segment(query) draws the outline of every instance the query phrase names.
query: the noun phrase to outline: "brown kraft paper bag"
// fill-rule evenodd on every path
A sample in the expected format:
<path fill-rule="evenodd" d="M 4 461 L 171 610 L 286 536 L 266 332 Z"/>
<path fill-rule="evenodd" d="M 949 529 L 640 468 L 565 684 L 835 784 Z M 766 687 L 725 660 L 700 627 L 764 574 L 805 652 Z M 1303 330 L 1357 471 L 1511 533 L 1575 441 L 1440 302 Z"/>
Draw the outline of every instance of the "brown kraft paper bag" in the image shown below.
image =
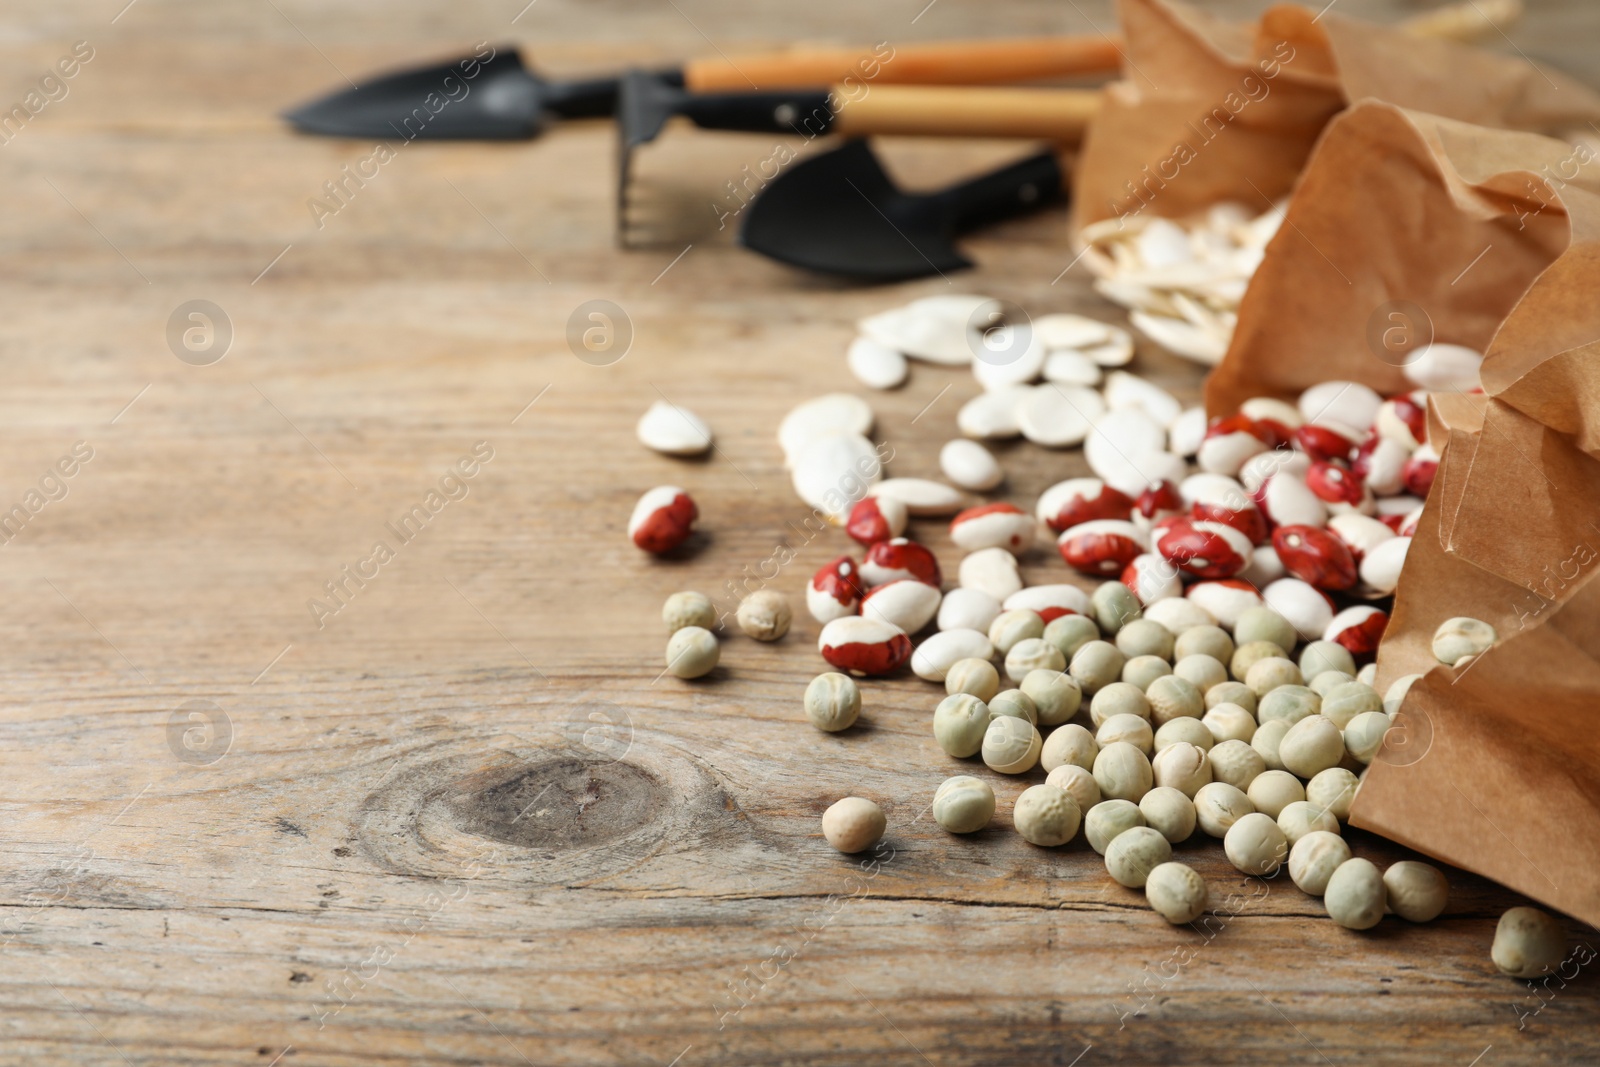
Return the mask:
<path fill-rule="evenodd" d="M 1289 191 L 1326 124 L 1353 101 L 1371 97 L 1440 116 L 1487 126 L 1548 132 L 1590 131 L 1589 122 L 1600 121 L 1600 95 L 1559 73 L 1540 68 L 1518 56 L 1501 55 L 1421 34 L 1422 28 L 1381 27 L 1293 5 L 1272 6 L 1256 24 L 1229 22 L 1186 4 L 1164 0 L 1119 0 L 1118 11 L 1126 42 L 1123 78 L 1106 89 L 1104 106 L 1088 130 L 1074 177 L 1073 233 L 1098 220 L 1146 211 L 1179 218 L 1226 199 L 1263 209 Z M 1461 9 L 1480 14 L 1482 5 Z"/>
<path fill-rule="evenodd" d="M 1600 439 L 1600 164 L 1593 150 L 1530 134 L 1488 129 L 1365 100 L 1333 120 L 1309 161 L 1285 219 L 1245 297 L 1232 345 L 1207 385 L 1208 409 L 1222 415 L 1251 395 L 1293 396 L 1315 382 L 1348 378 L 1389 394 L 1411 388 L 1398 366 L 1428 338 L 1484 349 L 1483 395 L 1433 394 L 1429 438 L 1444 457 L 1405 566 L 1378 660 L 1380 692 L 1401 675 L 1418 674 L 1352 807 L 1351 821 L 1595 924 L 1600 921 L 1600 635 Z M 1488 653 L 1454 669 L 1439 665 L 1430 651 L 1435 628 L 1456 615 L 1493 624 L 1502 640 Z M 1388 334 L 1398 323 L 1408 343 L 1391 349 Z"/>

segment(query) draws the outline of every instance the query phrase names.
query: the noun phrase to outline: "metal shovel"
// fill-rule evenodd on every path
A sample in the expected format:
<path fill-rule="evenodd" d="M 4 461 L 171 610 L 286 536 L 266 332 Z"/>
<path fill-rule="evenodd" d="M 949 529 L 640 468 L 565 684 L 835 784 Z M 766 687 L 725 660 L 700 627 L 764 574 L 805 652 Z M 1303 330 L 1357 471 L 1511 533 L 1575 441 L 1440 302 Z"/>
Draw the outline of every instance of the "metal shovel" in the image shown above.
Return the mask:
<path fill-rule="evenodd" d="M 962 233 L 1064 201 L 1066 174 L 1055 149 L 1043 152 L 934 193 L 906 193 L 896 186 L 865 141 L 851 141 L 839 148 L 806 158 L 778 176 L 746 209 L 738 240 L 747 248 L 779 261 L 809 270 L 870 282 L 896 281 L 967 268 L 973 264 L 955 248 L 954 239 Z"/>
<path fill-rule="evenodd" d="M 338 137 L 404 137 L 408 139 L 525 139 L 539 135 L 547 119 L 610 116 L 616 107 L 620 74 L 576 81 L 549 81 L 527 67 L 513 45 L 485 46 L 464 59 L 391 73 L 290 109 L 283 117 L 303 132 Z M 702 92 L 791 89 L 846 84 L 992 84 L 1113 72 L 1120 62 L 1119 43 L 1113 38 L 1097 35 L 848 48 L 809 48 L 743 56 L 697 59 L 656 75 L 664 85 Z"/>

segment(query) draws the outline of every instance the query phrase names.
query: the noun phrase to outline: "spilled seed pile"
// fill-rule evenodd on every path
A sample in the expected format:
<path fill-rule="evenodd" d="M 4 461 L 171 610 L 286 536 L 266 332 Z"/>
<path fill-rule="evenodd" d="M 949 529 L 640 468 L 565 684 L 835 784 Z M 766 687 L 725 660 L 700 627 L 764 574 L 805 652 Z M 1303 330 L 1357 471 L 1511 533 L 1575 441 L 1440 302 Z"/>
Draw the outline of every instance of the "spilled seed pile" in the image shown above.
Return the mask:
<path fill-rule="evenodd" d="M 1119 884 L 1144 888 L 1152 908 L 1173 924 L 1194 921 L 1208 906 L 1204 878 L 1172 857 L 1171 845 L 1199 833 L 1220 839 L 1229 862 L 1248 875 L 1288 874 L 1342 926 L 1367 930 L 1388 914 L 1423 923 L 1444 911 L 1449 886 L 1434 866 L 1409 860 L 1383 870 L 1352 854 L 1340 830 L 1414 674 L 1377 693 L 1373 660 L 1439 458 L 1425 442 L 1427 391 L 1477 389 L 1480 353 L 1435 343 L 1405 368 L 1417 389 L 1387 398 L 1356 382 L 1325 381 L 1290 402 L 1263 396 L 1216 420 L 1128 370 L 1136 346 L 1127 328 L 1062 313 L 1015 324 L 1000 303 L 981 296 L 941 295 L 867 317 L 845 356 L 850 371 L 869 389 L 902 385 L 914 361 L 969 367 L 984 391 L 956 414 L 956 435 L 937 454 L 944 480 L 886 477 L 871 404 L 855 394 L 833 393 L 797 405 L 777 433 L 796 495 L 860 545 L 821 567 L 804 587 L 805 609 L 823 625 L 818 650 L 828 666 L 795 701 L 816 729 L 846 731 L 870 697 L 856 681 L 909 670 L 943 691 L 929 700 L 931 730 L 953 773 L 974 759 L 1003 775 L 1048 774 L 1013 798 L 1012 827 L 1034 846 L 1064 847 L 1081 834 Z M 1098 292 L 1129 309 L 1132 326 L 1175 354 L 1213 365 L 1226 351 L 1244 289 L 1284 211 L 1255 216 L 1222 204 L 1186 226 L 1162 218 L 1084 233 Z M 983 497 L 1005 483 L 1003 466 L 981 442 L 1020 437 L 1049 450 L 1081 449 L 1093 476 L 1067 479 L 1043 491 L 1030 510 Z M 669 672 L 697 678 L 717 666 L 716 618 L 708 597 L 680 592 L 666 603 Z M 628 528 L 644 551 L 667 552 L 686 539 L 699 512 L 684 489 L 664 485 L 642 495 Z M 936 822 L 951 834 L 987 828 L 997 808 L 991 785 L 958 772 L 930 790 Z M 640 442 L 665 454 L 692 455 L 711 448 L 711 429 L 694 413 L 661 402 L 638 422 Z M 824 821 L 825 837 L 844 852 L 872 847 L 887 824 L 870 799 L 843 798 Z M 1459 617 L 1441 625 L 1433 647 L 1440 662 L 1460 668 L 1496 642 L 1491 626 Z M 1025 586 L 1016 557 L 1045 536 L 1076 575 L 1102 580 L 1091 594 L 1072 581 Z M 750 636 L 773 641 L 789 628 L 786 598 L 767 590 L 737 621 Z M 947 520 L 961 558 L 952 583 L 933 552 L 907 535 L 912 518 Z M 1548 927 L 1520 914 L 1498 935 L 1494 961 L 1509 974 L 1538 973 L 1523 952 L 1498 947 L 1532 929 L 1549 942 Z M 1555 950 L 1540 942 L 1538 966 Z"/>

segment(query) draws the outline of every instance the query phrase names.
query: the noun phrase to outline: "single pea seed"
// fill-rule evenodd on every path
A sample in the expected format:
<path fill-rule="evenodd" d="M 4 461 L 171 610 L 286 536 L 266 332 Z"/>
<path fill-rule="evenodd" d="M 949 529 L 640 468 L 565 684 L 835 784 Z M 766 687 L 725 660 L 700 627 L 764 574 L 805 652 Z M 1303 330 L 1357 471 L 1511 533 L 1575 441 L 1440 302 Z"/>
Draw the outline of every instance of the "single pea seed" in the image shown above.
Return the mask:
<path fill-rule="evenodd" d="M 1280 758 L 1279 747 L 1282 740 L 1290 728 L 1289 724 L 1277 719 L 1260 725 L 1251 739 L 1251 746 L 1262 758 L 1268 768 L 1275 770 L 1284 770 L 1285 766 Z"/>
<path fill-rule="evenodd" d="M 1180 658 L 1170 672 L 1189 682 L 1203 694 L 1215 686 L 1228 682 L 1227 670 L 1221 661 L 1207 654 L 1199 653 Z"/>
<path fill-rule="evenodd" d="M 1259 722 L 1279 720 L 1291 725 L 1320 712 L 1322 700 L 1313 689 L 1299 685 L 1284 685 L 1273 689 L 1260 698 L 1256 715 Z"/>
<path fill-rule="evenodd" d="M 1030 638 L 1019 641 L 1005 656 L 1004 662 L 1006 675 L 1014 683 L 1020 683 L 1030 671 L 1041 669 L 1060 671 L 1065 670 L 1067 666 L 1065 658 L 1057 648 L 1040 638 Z"/>
<path fill-rule="evenodd" d="M 1350 681 L 1334 687 L 1323 696 L 1320 711 L 1342 729 L 1347 728 L 1356 717 L 1368 712 L 1385 713 L 1382 699 L 1374 689 L 1360 682 Z"/>
<path fill-rule="evenodd" d="M 1247 790 L 1255 778 L 1266 771 L 1266 766 L 1260 755 L 1244 740 L 1232 739 L 1219 742 L 1207 753 L 1212 765 L 1214 781 L 1227 784 L 1241 791 Z"/>
<path fill-rule="evenodd" d="M 1322 896 L 1334 871 L 1352 856 L 1348 844 L 1340 835 L 1327 831 L 1313 830 L 1300 838 L 1291 848 L 1289 859 L 1290 878 L 1298 888 L 1312 896 Z"/>
<path fill-rule="evenodd" d="M 952 664 L 945 678 L 947 694 L 966 693 L 986 702 L 992 699 L 999 690 L 1000 682 L 998 671 L 989 660 L 966 658 Z"/>
<path fill-rule="evenodd" d="M 1304 788 L 1295 776 L 1283 770 L 1268 770 L 1256 776 L 1247 789 L 1247 795 L 1256 810 L 1276 819 L 1288 805 L 1305 800 Z"/>
<path fill-rule="evenodd" d="M 1398 711 L 1402 702 L 1413 684 L 1423 676 L 1419 674 L 1409 674 L 1395 680 L 1385 692 L 1383 700 L 1385 712 L 1392 718 Z"/>
<path fill-rule="evenodd" d="M 1158 726 L 1180 717 L 1200 718 L 1204 712 L 1204 699 L 1199 689 L 1186 680 L 1175 675 L 1168 675 L 1155 680 L 1145 692 L 1151 711 L 1151 718 Z"/>
<path fill-rule="evenodd" d="M 1136 596 L 1121 582 L 1106 582 L 1099 586 L 1091 596 L 1091 611 L 1102 632 L 1108 635 L 1116 635 L 1123 626 L 1141 615 L 1142 607 Z"/>
<path fill-rule="evenodd" d="M 995 794 L 989 784 L 975 777 L 961 775 L 948 778 L 938 787 L 931 807 L 936 823 L 947 832 L 959 834 L 973 833 L 984 828 L 993 817 L 996 806 Z"/>
<path fill-rule="evenodd" d="M 709 630 L 716 626 L 716 613 L 711 600 L 702 593 L 691 591 L 682 591 L 670 595 L 663 605 L 662 618 L 669 634 L 690 626 L 694 626 Z"/>
<path fill-rule="evenodd" d="M 1364 930 L 1377 925 L 1385 911 L 1387 892 L 1382 876 L 1376 866 L 1366 859 L 1352 858 L 1339 865 L 1329 879 L 1324 891 L 1324 903 L 1329 915 L 1336 923 L 1349 929 Z"/>
<path fill-rule="evenodd" d="M 1128 659 L 1123 668 L 1121 676 L 1122 681 L 1132 684 L 1144 691 L 1149 685 L 1159 678 L 1173 673 L 1173 668 L 1166 660 L 1154 655 L 1141 655 Z"/>
<path fill-rule="evenodd" d="M 1310 679 L 1307 685 L 1321 697 L 1325 697 L 1333 689 L 1343 684 L 1354 681 L 1353 674 L 1335 670 L 1326 670 L 1314 676 L 1306 674 L 1302 666 L 1302 675 Z"/>
<path fill-rule="evenodd" d="M 1062 766 L 1073 765 L 1092 772 L 1094 760 L 1100 750 L 1092 734 L 1083 726 L 1069 723 L 1056 728 L 1044 741 L 1041 751 L 1041 765 L 1048 773 Z"/>
<path fill-rule="evenodd" d="M 1100 639 L 1082 644 L 1073 655 L 1068 672 L 1079 684 L 1082 692 L 1091 696 L 1101 689 L 1117 682 L 1125 665 L 1126 657 L 1113 645 Z"/>
<path fill-rule="evenodd" d="M 1153 733 L 1149 721 L 1134 714 L 1115 714 L 1104 720 L 1095 733 L 1095 742 L 1102 748 L 1114 742 L 1124 742 L 1134 745 L 1148 757 L 1153 751 Z"/>
<path fill-rule="evenodd" d="M 1173 744 L 1186 743 L 1208 752 L 1215 745 L 1215 738 L 1202 720 L 1185 717 L 1169 720 L 1156 731 L 1153 740 L 1154 751 L 1158 753 Z"/>
<path fill-rule="evenodd" d="M 1184 925 L 1197 920 L 1205 911 L 1208 894 L 1206 883 L 1201 875 L 1183 863 L 1169 861 L 1158 865 L 1150 871 L 1145 884 L 1146 895 L 1153 909 L 1171 924 Z"/>
<path fill-rule="evenodd" d="M 1053 726 L 1066 723 L 1078 712 L 1082 701 L 1082 692 L 1077 682 L 1065 671 L 1040 669 L 1029 672 L 1023 679 L 1020 685 L 1021 692 L 1031 699 L 1036 707 L 1038 723 L 1045 726 Z"/>
<path fill-rule="evenodd" d="M 678 678 L 687 679 L 699 678 L 711 672 L 717 666 L 720 656 L 720 647 L 715 637 L 708 629 L 697 626 L 686 626 L 674 632 L 669 639 L 665 655 L 665 660 L 668 671 Z"/>
<path fill-rule="evenodd" d="M 1002 612 L 990 625 L 988 633 L 990 641 L 1003 658 L 1020 642 L 1029 639 L 1042 639 L 1045 628 L 1044 619 L 1036 612 L 1022 608 Z"/>
<path fill-rule="evenodd" d="M 1288 844 L 1285 836 L 1271 817 L 1260 812 L 1242 815 L 1226 832 L 1224 839 L 1224 849 L 1228 859 L 1237 869 L 1246 874 L 1260 876 L 1272 874 L 1288 859 Z"/>
<path fill-rule="evenodd" d="M 1136 802 L 1148 791 L 1153 783 L 1153 774 L 1149 760 L 1137 747 L 1126 742 L 1114 742 L 1102 747 L 1095 761 L 1093 773 L 1103 795 L 1112 799 L 1120 799 Z"/>
<path fill-rule="evenodd" d="M 1258 700 L 1253 690 L 1243 683 L 1236 681 L 1228 681 L 1212 687 L 1205 692 L 1206 708 L 1211 709 L 1222 703 L 1236 704 L 1254 717 L 1258 708 Z"/>
<path fill-rule="evenodd" d="M 1324 640 L 1310 641 L 1302 650 L 1299 659 L 1299 665 L 1304 677 L 1313 678 L 1328 671 L 1337 671 L 1347 674 L 1353 679 L 1357 669 L 1352 654 L 1343 646 L 1336 642 Z"/>
<path fill-rule="evenodd" d="M 1020 835 L 1031 844 L 1043 847 L 1054 847 L 1067 843 L 1076 833 L 1080 824 L 1081 814 L 1076 801 L 1064 790 L 1045 783 L 1025 789 L 1013 806 L 1013 823 Z"/>
<path fill-rule="evenodd" d="M 981 750 L 986 732 L 991 719 L 991 714 L 986 703 L 971 695 L 962 693 L 948 696 L 936 707 L 933 719 L 933 731 L 937 742 L 948 755 L 958 758 L 965 758 L 975 755 Z"/>
<path fill-rule="evenodd" d="M 1357 672 L 1356 680 L 1362 683 L 1376 688 L 1377 665 L 1375 661 L 1364 666 Z"/>
<path fill-rule="evenodd" d="M 1212 782 L 1212 771 L 1205 751 L 1187 742 L 1178 742 L 1159 751 L 1151 762 L 1153 778 L 1156 785 L 1175 788 L 1191 799 L 1201 786 Z"/>
<path fill-rule="evenodd" d="M 1303 686 L 1303 677 L 1298 667 L 1290 660 L 1280 657 L 1267 657 L 1255 662 L 1246 673 L 1245 682 L 1256 694 L 1258 698 L 1262 698 L 1272 690 L 1282 686 Z"/>
<path fill-rule="evenodd" d="M 772 590 L 762 589 L 742 599 L 735 616 L 740 628 L 747 636 L 766 642 L 780 640 L 788 631 L 792 621 L 792 610 L 788 600 L 782 593 Z"/>
<path fill-rule="evenodd" d="M 1048 773 L 1045 784 L 1064 789 L 1077 803 L 1080 811 L 1086 812 L 1102 801 L 1099 788 L 1090 771 L 1074 764 L 1066 764 L 1055 768 Z"/>
<path fill-rule="evenodd" d="M 1331 813 L 1340 820 L 1347 820 L 1351 804 L 1360 785 L 1360 781 L 1354 773 L 1344 767 L 1333 767 L 1318 773 L 1306 783 L 1306 800 Z"/>
<path fill-rule="evenodd" d="M 1238 705 L 1229 703 L 1221 703 L 1209 709 L 1203 717 L 1201 721 L 1216 742 L 1236 741 L 1248 744 L 1257 727 L 1256 719 L 1247 711 Z"/>
<path fill-rule="evenodd" d="M 1214 781 L 1197 791 L 1194 798 L 1197 820 L 1202 831 L 1215 838 L 1225 838 L 1228 831 L 1241 817 L 1256 811 L 1244 792 L 1236 787 L 1219 781 Z"/>
<path fill-rule="evenodd" d="M 1235 650 L 1235 643 L 1225 630 L 1217 626 L 1203 625 L 1187 629 L 1175 639 L 1174 656 L 1180 660 L 1193 655 L 1207 655 L 1226 665 L 1231 659 Z"/>
<path fill-rule="evenodd" d="M 1363 712 L 1353 718 L 1343 732 L 1345 750 L 1352 759 L 1363 765 L 1369 764 L 1381 748 L 1393 722 L 1383 711 Z"/>
<path fill-rule="evenodd" d="M 822 815 L 822 831 L 829 844 L 842 853 L 851 854 L 858 853 L 872 847 L 880 841 L 886 829 L 886 817 L 880 807 L 872 801 L 858 797 L 846 797 L 832 804 Z"/>
<path fill-rule="evenodd" d="M 1140 888 L 1144 886 L 1151 869 L 1170 860 L 1172 852 L 1170 843 L 1156 830 L 1147 826 L 1130 828 L 1110 842 L 1104 857 L 1108 873 L 1120 884 L 1129 888 Z"/>
<path fill-rule="evenodd" d="M 1547 913 L 1533 907 L 1515 907 L 1506 911 L 1498 922 L 1490 955 L 1497 968 L 1509 975 L 1523 979 L 1536 978 L 1559 965 L 1566 955 L 1566 939 L 1560 924 Z"/>
<path fill-rule="evenodd" d="M 808 720 L 818 729 L 828 732 L 837 732 L 847 729 L 857 721 L 861 706 L 861 695 L 856 682 L 845 674 L 831 672 L 819 675 L 812 680 L 805 691 L 804 705 Z"/>
<path fill-rule="evenodd" d="M 1245 681 L 1251 668 L 1257 663 L 1266 659 L 1284 659 L 1284 650 L 1278 645 L 1269 641 L 1259 641 L 1246 644 L 1242 643 L 1237 647 L 1229 663 L 1230 674 L 1237 681 Z"/>
<path fill-rule="evenodd" d="M 1308 833 L 1315 831 L 1338 833 L 1341 828 L 1338 819 L 1328 812 L 1306 801 L 1296 801 L 1288 804 L 1280 812 L 1277 818 L 1279 829 L 1283 832 L 1291 847 Z"/>
<path fill-rule="evenodd" d="M 1084 645 L 1101 639 L 1101 634 L 1098 626 L 1093 619 L 1086 616 L 1073 614 L 1059 617 L 1051 621 L 1045 628 L 1043 639 L 1058 648 L 1069 662 Z"/>
<path fill-rule="evenodd" d="M 1304 779 L 1308 779 L 1321 771 L 1338 765 L 1345 756 L 1345 740 L 1342 732 L 1327 716 L 1313 715 L 1290 726 L 1279 743 L 1278 752 L 1285 769 Z"/>
<path fill-rule="evenodd" d="M 1155 656 L 1165 661 L 1171 662 L 1175 643 L 1174 635 L 1163 626 L 1148 619 L 1136 618 L 1128 621 L 1116 632 L 1114 644 L 1128 657 Z"/>
<path fill-rule="evenodd" d="M 1097 691 L 1090 702 L 1090 720 L 1097 728 L 1107 719 L 1115 715 L 1129 714 L 1150 718 L 1150 706 L 1145 693 L 1132 683 L 1114 682 Z"/>
<path fill-rule="evenodd" d="M 1139 802 L 1139 808 L 1148 826 L 1160 832 L 1167 841 L 1174 844 L 1187 840 L 1193 833 L 1197 824 L 1196 810 L 1192 799 L 1180 791 L 1171 787 L 1157 786 L 1144 795 Z"/>
<path fill-rule="evenodd" d="M 1234 626 L 1234 641 L 1241 646 L 1256 642 L 1271 642 L 1281 650 L 1280 655 L 1288 656 L 1298 644 L 1298 633 L 1289 621 L 1271 608 L 1261 606 L 1248 608 L 1241 612 Z"/>
<path fill-rule="evenodd" d="M 1469 617 L 1454 617 L 1440 624 L 1433 637 L 1432 648 L 1435 658 L 1441 663 L 1452 666 L 1459 665 L 1464 659 L 1482 654 L 1492 647 L 1497 638 L 1496 630 L 1488 623 Z"/>
<path fill-rule="evenodd" d="M 992 717 L 1008 716 L 1023 719 L 1036 726 L 1038 715 L 1037 708 L 1032 699 L 1019 689 L 1008 689 L 998 693 L 988 703 Z"/>
<path fill-rule="evenodd" d="M 1084 818 L 1085 835 L 1090 845 L 1098 854 L 1104 855 L 1109 844 L 1117 836 L 1131 828 L 1145 825 L 1143 814 L 1136 804 L 1126 800 L 1111 799 L 1105 800 L 1091 808 Z"/>
<path fill-rule="evenodd" d="M 1036 767 L 1042 745 L 1042 739 L 1037 729 L 1027 719 L 1011 716 L 999 716 L 991 719 L 981 745 L 981 752 L 984 763 L 991 769 L 1003 774 L 1022 774 Z"/>
<path fill-rule="evenodd" d="M 1423 862 L 1407 860 L 1392 864 L 1384 871 L 1383 879 L 1387 892 L 1388 907 L 1393 913 L 1410 922 L 1429 922 L 1442 913 L 1448 902 L 1449 887 L 1446 878 L 1437 868 Z"/>

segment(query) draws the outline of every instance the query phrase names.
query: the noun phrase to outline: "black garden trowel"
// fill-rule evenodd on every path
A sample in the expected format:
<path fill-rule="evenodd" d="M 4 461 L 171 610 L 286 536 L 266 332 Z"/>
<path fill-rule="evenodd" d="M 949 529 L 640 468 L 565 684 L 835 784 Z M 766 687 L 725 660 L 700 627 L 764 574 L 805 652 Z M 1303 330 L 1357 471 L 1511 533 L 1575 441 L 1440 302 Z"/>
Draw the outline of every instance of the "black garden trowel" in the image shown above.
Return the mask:
<path fill-rule="evenodd" d="M 747 248 L 784 263 L 810 270 L 870 282 L 897 281 L 972 267 L 953 242 L 961 234 L 1065 201 L 1066 174 L 1056 150 L 1048 150 L 936 192 L 907 193 L 896 186 L 866 142 L 858 140 L 798 162 L 774 179 L 746 209 L 738 240 Z"/>

